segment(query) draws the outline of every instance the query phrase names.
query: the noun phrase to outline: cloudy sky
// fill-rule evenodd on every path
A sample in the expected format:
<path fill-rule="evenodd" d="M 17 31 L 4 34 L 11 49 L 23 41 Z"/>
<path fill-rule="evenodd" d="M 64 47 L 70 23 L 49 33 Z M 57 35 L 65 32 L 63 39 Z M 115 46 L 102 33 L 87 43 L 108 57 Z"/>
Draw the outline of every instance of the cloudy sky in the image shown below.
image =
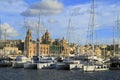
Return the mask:
<path fill-rule="evenodd" d="M 65 39 L 69 39 L 71 42 L 82 43 L 86 43 L 86 39 L 88 39 L 87 35 L 88 31 L 88 28 L 90 28 L 90 16 L 91 4 L 92 0 L 0 0 L 0 9 L 1 27 L 2 39 L 4 39 L 4 35 L 6 34 L 6 38 L 9 39 L 24 39 L 27 28 L 29 28 L 32 30 L 33 34 L 33 38 L 35 39 L 37 35 L 36 36 L 36 31 L 39 30 L 40 36 L 47 30 L 50 32 L 52 40 L 53 39 L 60 39 L 63 37 L 65 37 Z M 117 39 L 117 27 L 116 23 L 117 19 L 117 16 L 120 16 L 120 1 L 118 0 L 96 0 L 95 5 L 95 23 L 94 38 L 95 42 L 96 40 L 100 43 L 106 42 L 108 43 L 112 42 L 113 34 L 113 25 L 115 28 L 115 36 Z M 70 34 L 68 35 L 67 36 L 68 24 L 70 19 L 71 19 L 70 26 L 71 26 L 69 30 L 70 30 Z M 37 29 L 38 23 L 40 21 L 40 29 Z M 40 20 L 39 19 L 40 16 Z"/>

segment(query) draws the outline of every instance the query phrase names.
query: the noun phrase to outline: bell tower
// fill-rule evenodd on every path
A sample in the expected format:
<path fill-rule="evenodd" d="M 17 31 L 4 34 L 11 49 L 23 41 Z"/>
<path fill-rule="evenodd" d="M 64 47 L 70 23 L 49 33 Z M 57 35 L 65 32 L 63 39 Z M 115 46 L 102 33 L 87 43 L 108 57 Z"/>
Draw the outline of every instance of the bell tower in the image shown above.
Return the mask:
<path fill-rule="evenodd" d="M 32 40 L 32 33 L 30 29 L 29 28 L 26 34 L 25 43 L 26 55 L 26 56 L 30 58 L 34 56 L 35 54 L 35 47 L 33 46 L 35 46 Z"/>

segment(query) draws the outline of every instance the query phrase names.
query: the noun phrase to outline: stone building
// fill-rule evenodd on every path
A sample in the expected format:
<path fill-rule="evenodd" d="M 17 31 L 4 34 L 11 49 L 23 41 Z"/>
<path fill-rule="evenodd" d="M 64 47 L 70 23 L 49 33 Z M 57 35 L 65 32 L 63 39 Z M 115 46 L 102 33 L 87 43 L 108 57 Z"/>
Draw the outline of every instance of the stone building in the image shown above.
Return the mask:
<path fill-rule="evenodd" d="M 60 42 L 60 43 L 64 49 L 63 48 L 62 54 L 65 56 L 69 56 L 70 52 L 70 47 L 67 42 L 64 38 L 64 36 L 61 41 Z"/>
<path fill-rule="evenodd" d="M 0 40 L 0 53 L 3 53 L 3 50 L 5 50 L 10 53 L 7 54 L 13 53 L 11 54 L 21 54 L 25 55 L 30 58 L 33 58 L 31 57 L 40 55 L 47 56 L 54 54 L 57 55 L 55 54 L 59 55 L 68 56 L 70 52 L 70 48 L 67 42 L 63 37 L 62 40 L 57 39 L 53 40 L 50 38 L 50 34 L 47 29 L 45 33 L 42 37 L 40 41 L 40 39 L 37 39 L 37 41 L 34 41 L 32 37 L 32 33 L 30 29 L 28 29 L 28 31 L 26 33 L 25 41 L 21 40 Z"/>
<path fill-rule="evenodd" d="M 40 51 L 41 55 L 46 56 L 50 55 L 50 46 L 47 44 L 40 44 Z"/>
<path fill-rule="evenodd" d="M 55 40 L 50 47 L 50 52 L 52 55 L 59 56 L 67 56 L 65 57 L 69 56 L 70 52 L 70 47 L 67 43 L 67 42 L 63 37 L 62 40 L 56 39 Z"/>
<path fill-rule="evenodd" d="M 43 38 L 42 36 L 42 42 L 41 44 L 39 39 L 36 40 L 38 41 L 33 41 L 32 37 L 32 33 L 30 29 L 28 29 L 25 40 L 25 44 L 26 56 L 29 57 L 37 56 L 42 55 L 46 56 L 49 55 L 50 51 L 49 45 L 47 43 L 49 42 L 50 44 L 50 40 L 48 31 L 44 34 L 46 35 L 42 35 L 46 37 Z M 45 40 L 45 41 L 44 42 L 44 40 Z"/>
<path fill-rule="evenodd" d="M 26 34 L 25 43 L 25 48 L 26 56 L 28 57 L 32 57 L 36 55 L 35 52 L 35 46 L 36 46 L 32 39 L 32 33 L 30 29 L 29 28 Z"/>
<path fill-rule="evenodd" d="M 62 40 L 56 39 L 54 41 L 50 38 L 50 34 L 47 29 L 45 33 L 42 37 L 41 47 L 42 49 L 41 50 L 42 52 L 40 53 L 44 52 L 44 51 L 42 47 L 46 46 L 46 48 L 43 48 L 47 50 L 45 51 L 49 54 L 47 55 L 55 55 L 53 56 L 59 55 L 68 56 L 70 52 L 70 48 L 67 43 L 67 42 L 63 37 Z M 45 52 L 44 55 L 46 54 Z M 44 44 L 44 45 L 43 46 L 43 44 Z M 50 51 L 47 51 L 48 50 Z"/>
<path fill-rule="evenodd" d="M 22 40 L 0 40 L 0 48 L 1 52 L 0 50 L 0 55 L 5 54 L 3 55 L 16 54 L 22 54 L 24 49 L 24 41 Z"/>

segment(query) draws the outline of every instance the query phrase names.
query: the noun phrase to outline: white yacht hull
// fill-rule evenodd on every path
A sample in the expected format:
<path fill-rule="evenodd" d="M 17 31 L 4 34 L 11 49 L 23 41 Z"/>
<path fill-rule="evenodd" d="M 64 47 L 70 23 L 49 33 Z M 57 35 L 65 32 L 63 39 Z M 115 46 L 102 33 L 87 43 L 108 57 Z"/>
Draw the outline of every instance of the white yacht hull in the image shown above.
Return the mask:
<path fill-rule="evenodd" d="M 83 71 L 87 71 L 85 72 L 91 71 L 95 71 L 95 66 L 89 66 L 91 65 L 87 66 L 83 66 Z"/>
<path fill-rule="evenodd" d="M 56 69 L 59 70 L 69 70 L 69 65 L 62 62 L 60 63 L 56 63 Z"/>
<path fill-rule="evenodd" d="M 83 66 L 83 71 L 89 72 L 90 71 L 104 71 L 110 69 L 106 66 L 102 66 L 94 65 L 86 65 L 88 66 Z"/>
<path fill-rule="evenodd" d="M 54 64 L 52 63 L 37 63 L 37 69 L 51 69 L 55 68 Z"/>
<path fill-rule="evenodd" d="M 82 65 L 80 64 L 69 64 L 69 70 L 75 70 L 83 68 L 82 67 Z"/>
<path fill-rule="evenodd" d="M 20 62 L 13 62 L 12 65 L 13 68 L 23 68 L 24 67 L 24 63 Z"/>
<path fill-rule="evenodd" d="M 15 68 L 23 68 L 24 66 L 24 62 L 25 64 L 28 59 L 27 57 L 23 56 L 17 56 L 16 59 L 17 60 L 12 62 L 12 67 Z"/>
<path fill-rule="evenodd" d="M 25 69 L 37 69 L 37 63 L 25 63 L 24 66 Z"/>

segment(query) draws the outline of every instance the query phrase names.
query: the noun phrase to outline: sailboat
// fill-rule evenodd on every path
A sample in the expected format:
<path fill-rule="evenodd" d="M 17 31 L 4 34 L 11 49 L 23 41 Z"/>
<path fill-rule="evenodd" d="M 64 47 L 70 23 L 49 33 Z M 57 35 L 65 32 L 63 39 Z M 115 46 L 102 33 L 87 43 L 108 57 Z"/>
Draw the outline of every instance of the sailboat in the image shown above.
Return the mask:
<path fill-rule="evenodd" d="M 23 68 L 25 63 L 26 63 L 27 59 L 27 57 L 23 56 L 17 56 L 15 60 L 15 61 L 12 62 L 12 68 Z"/>
<path fill-rule="evenodd" d="M 113 29 L 113 40 L 114 48 L 113 57 L 110 58 L 110 65 L 109 69 L 112 70 L 120 70 L 120 56 L 117 56 L 115 49 L 115 45 L 114 34 L 114 26 Z M 117 19 L 117 23 L 118 35 L 118 47 L 117 45 L 118 49 L 117 53 L 118 52 L 119 55 L 119 40 L 120 34 L 119 36 L 120 25 L 119 27 L 120 23 L 120 20 L 118 15 Z"/>
<path fill-rule="evenodd" d="M 69 70 L 69 64 L 67 64 L 69 60 L 69 58 L 65 60 L 65 58 L 63 62 L 63 60 L 59 62 L 56 63 L 56 69 L 59 70 Z M 69 18 L 68 21 L 68 25 L 67 29 L 68 27 L 67 32 L 67 38 L 68 44 L 70 39 L 70 34 L 71 22 L 71 18 Z M 69 54 L 70 56 L 70 53 Z"/>
<path fill-rule="evenodd" d="M 94 55 L 94 29 L 95 23 L 94 25 L 95 19 L 95 15 L 94 17 L 95 9 L 94 11 L 95 4 L 95 0 L 92 0 L 91 11 L 91 22 L 92 36 L 92 53 L 91 58 L 88 62 L 88 63 L 83 65 L 83 71 L 95 71 L 108 70 L 108 69 L 107 65 L 104 65 L 102 64 L 103 65 L 99 64 L 101 65 L 97 64 L 96 63 L 94 60 L 95 56 Z"/>
<path fill-rule="evenodd" d="M 24 68 L 27 69 L 37 69 L 37 64 L 39 60 L 38 55 L 39 50 L 38 52 L 39 46 L 39 40 L 37 35 L 36 44 L 36 56 L 33 56 L 31 59 L 31 61 L 29 61 L 24 64 Z M 39 27 L 38 25 L 37 27 Z M 35 29 L 37 30 L 39 29 Z M 38 31 L 36 31 L 36 32 L 37 32 Z"/>
<path fill-rule="evenodd" d="M 9 57 L 5 55 L 5 53 L 6 51 L 4 50 L 5 49 L 1 50 L 0 54 L 1 52 L 0 59 L 0 67 L 9 67 L 13 64 L 8 60 L 5 58 Z M 0 20 L 0 42 L 1 44 L 2 36 L 2 29 L 1 18 Z M 4 38 L 5 38 L 4 42 L 6 42 L 6 30 L 5 28 L 4 34 Z"/>
<path fill-rule="evenodd" d="M 25 42 L 24 44 L 24 53 L 23 51 L 24 55 L 22 56 L 17 56 L 15 60 L 15 61 L 12 62 L 12 68 L 23 68 L 25 63 L 26 63 L 28 59 L 25 55 L 26 55 L 25 46 Z M 24 20 L 24 26 L 26 27 L 27 26 L 26 23 L 25 18 Z"/>
<path fill-rule="evenodd" d="M 45 69 L 49 68 L 53 68 L 54 66 L 53 67 L 54 62 L 53 64 L 54 60 L 54 58 L 52 57 L 46 57 L 41 54 L 40 47 L 40 45 L 39 36 L 40 38 L 39 33 L 41 21 L 41 18 L 39 14 L 39 18 L 38 25 L 36 28 L 37 37 L 36 46 L 36 54 L 37 56 L 36 57 L 38 58 L 37 62 L 34 63 L 37 69 L 44 69 L 45 67 Z"/>
<path fill-rule="evenodd" d="M 62 62 L 57 62 L 56 65 L 56 69 L 59 70 L 76 70 L 81 68 L 80 61 L 81 60 L 76 60 L 75 58 L 75 54 L 70 54 L 70 52 L 68 58 L 64 58 Z M 72 26 L 71 21 L 71 15 L 68 21 L 68 25 L 67 34 L 67 40 L 69 44 L 70 42 L 69 43 L 70 40 L 70 35 L 71 31 L 70 33 L 71 29 L 71 24 Z"/>

